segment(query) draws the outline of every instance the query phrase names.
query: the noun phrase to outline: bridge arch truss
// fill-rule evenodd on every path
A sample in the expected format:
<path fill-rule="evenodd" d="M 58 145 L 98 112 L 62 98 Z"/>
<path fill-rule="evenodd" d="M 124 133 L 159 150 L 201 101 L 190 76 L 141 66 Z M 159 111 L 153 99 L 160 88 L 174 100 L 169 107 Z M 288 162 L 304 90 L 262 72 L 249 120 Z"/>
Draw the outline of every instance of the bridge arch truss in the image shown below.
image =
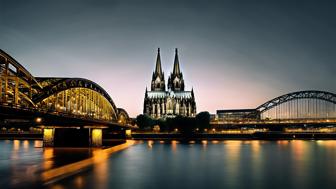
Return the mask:
<path fill-rule="evenodd" d="M 54 112 L 69 114 L 95 119 L 103 120 L 108 121 L 114 120 L 115 122 L 118 118 L 118 110 L 110 97 L 105 90 L 95 83 L 91 81 L 86 79 L 76 78 L 37 78 L 44 86 L 44 92 L 37 95 L 33 97 L 33 100 L 39 108 L 46 109 L 49 111 Z"/>
<path fill-rule="evenodd" d="M 124 110 L 120 109 L 121 113 L 112 100 L 112 99 L 104 89 L 94 82 L 83 78 L 48 78 L 34 77 L 18 62 L 4 51 L 0 50 L 0 105 L 3 106 L 12 107 L 17 109 L 21 108 L 41 111 L 56 114 L 80 117 L 102 121 L 110 121 L 117 122 L 120 116 L 125 117 L 125 119 L 129 119 L 127 112 Z"/>
<path fill-rule="evenodd" d="M 287 94 L 280 96 L 269 101 L 263 104 L 256 108 L 260 115 L 260 119 L 323 119 L 336 118 L 336 95 L 332 93 L 323 91 L 310 90 L 308 91 L 300 91 Z"/>

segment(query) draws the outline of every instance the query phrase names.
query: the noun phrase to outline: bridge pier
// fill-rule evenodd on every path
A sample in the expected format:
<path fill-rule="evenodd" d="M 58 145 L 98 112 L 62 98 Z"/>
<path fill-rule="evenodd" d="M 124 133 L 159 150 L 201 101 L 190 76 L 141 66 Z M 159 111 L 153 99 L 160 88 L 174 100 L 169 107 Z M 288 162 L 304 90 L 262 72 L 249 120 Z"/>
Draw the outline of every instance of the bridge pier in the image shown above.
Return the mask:
<path fill-rule="evenodd" d="M 46 147 L 53 147 L 54 145 L 54 136 L 55 128 L 44 128 L 43 131 L 43 146 Z"/>
<path fill-rule="evenodd" d="M 73 127 L 66 127 L 68 128 L 60 127 L 45 127 L 43 130 L 43 146 L 46 147 L 102 147 L 103 145 L 103 129 L 101 128 L 97 128 Z"/>
<path fill-rule="evenodd" d="M 101 147 L 103 143 L 103 133 L 102 129 L 98 129 L 98 128 L 93 129 L 89 128 L 90 137 L 89 135 L 90 145 L 92 147 Z"/>

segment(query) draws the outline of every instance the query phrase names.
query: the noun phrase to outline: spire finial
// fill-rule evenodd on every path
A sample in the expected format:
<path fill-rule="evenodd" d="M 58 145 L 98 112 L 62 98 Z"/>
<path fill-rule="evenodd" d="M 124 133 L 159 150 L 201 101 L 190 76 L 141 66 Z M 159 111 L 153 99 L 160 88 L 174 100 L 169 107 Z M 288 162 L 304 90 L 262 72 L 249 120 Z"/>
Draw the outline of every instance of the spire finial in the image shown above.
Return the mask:
<path fill-rule="evenodd" d="M 175 48 L 175 52 L 177 55 L 178 51 L 178 48 Z"/>
<path fill-rule="evenodd" d="M 160 53 L 160 48 L 158 48 L 158 53 Z"/>

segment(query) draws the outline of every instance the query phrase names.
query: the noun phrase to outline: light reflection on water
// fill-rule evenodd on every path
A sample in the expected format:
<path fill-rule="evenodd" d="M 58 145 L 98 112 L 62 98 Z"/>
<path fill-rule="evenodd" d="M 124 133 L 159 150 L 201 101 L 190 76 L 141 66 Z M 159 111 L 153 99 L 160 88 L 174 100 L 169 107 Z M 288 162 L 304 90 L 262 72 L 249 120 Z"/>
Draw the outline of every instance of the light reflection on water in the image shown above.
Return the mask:
<path fill-rule="evenodd" d="M 93 169 L 81 173 L 45 187 L 54 189 L 61 188 L 157 188 L 163 189 L 168 188 L 269 188 L 275 189 L 290 188 L 335 188 L 336 182 L 336 141 L 332 140 L 326 141 L 308 141 L 298 140 L 288 141 L 284 140 L 278 141 L 260 141 L 256 140 L 246 141 L 235 140 L 219 141 L 194 141 L 190 143 L 185 143 L 177 141 L 144 141 L 123 151 L 114 154 L 109 158 L 103 157 L 100 151 L 91 151 L 80 149 L 65 149 L 41 148 L 41 141 L 0 141 L 0 148 L 2 152 L 0 156 L 0 186 L 19 186 L 20 183 L 31 184 L 31 188 L 42 186 L 32 184 L 39 179 L 41 171 L 50 169 L 93 155 L 102 159 L 101 163 L 94 164 Z"/>
<path fill-rule="evenodd" d="M 42 172 L 50 169 L 91 157 L 96 150 L 82 149 L 75 149 L 69 148 L 65 149 L 59 148 L 42 148 L 44 142 L 37 140 L 33 141 L 27 140 L 0 140 L 0 188 L 17 188 L 36 187 L 40 187 L 41 175 Z"/>
<path fill-rule="evenodd" d="M 186 143 L 182 143 L 177 141 L 166 142 L 158 141 L 146 141 L 111 156 L 108 161 L 102 163 L 95 166 L 92 172 L 86 172 L 79 175 L 85 184 L 81 182 L 77 183 L 77 177 L 67 179 L 59 182 L 57 186 L 68 188 L 157 188 L 163 189 L 168 188 L 269 188 L 275 189 L 292 188 L 334 188 L 336 182 L 335 178 L 336 174 L 334 171 L 336 167 L 336 141 L 303 141 L 299 140 L 289 141 L 261 141 L 255 140 L 249 141 L 230 140 L 226 141 L 194 141 Z M 51 188 L 57 185 L 50 185 Z"/>

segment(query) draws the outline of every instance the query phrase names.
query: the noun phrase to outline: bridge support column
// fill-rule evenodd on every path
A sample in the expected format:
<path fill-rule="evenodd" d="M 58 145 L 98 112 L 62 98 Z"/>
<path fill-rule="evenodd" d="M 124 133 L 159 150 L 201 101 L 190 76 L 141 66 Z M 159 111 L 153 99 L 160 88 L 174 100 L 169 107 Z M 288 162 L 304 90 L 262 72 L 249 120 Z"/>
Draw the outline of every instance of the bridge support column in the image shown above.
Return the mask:
<path fill-rule="evenodd" d="M 44 128 L 43 131 L 43 146 L 46 147 L 53 147 L 54 145 L 54 140 L 55 128 Z"/>
<path fill-rule="evenodd" d="M 103 134 L 102 129 L 98 129 L 96 128 L 94 129 L 89 129 L 90 131 L 90 146 L 93 147 L 100 147 L 102 146 L 103 138 Z"/>
<path fill-rule="evenodd" d="M 129 128 L 128 130 L 125 130 L 125 135 L 126 139 L 131 139 L 132 137 L 132 132 Z"/>

